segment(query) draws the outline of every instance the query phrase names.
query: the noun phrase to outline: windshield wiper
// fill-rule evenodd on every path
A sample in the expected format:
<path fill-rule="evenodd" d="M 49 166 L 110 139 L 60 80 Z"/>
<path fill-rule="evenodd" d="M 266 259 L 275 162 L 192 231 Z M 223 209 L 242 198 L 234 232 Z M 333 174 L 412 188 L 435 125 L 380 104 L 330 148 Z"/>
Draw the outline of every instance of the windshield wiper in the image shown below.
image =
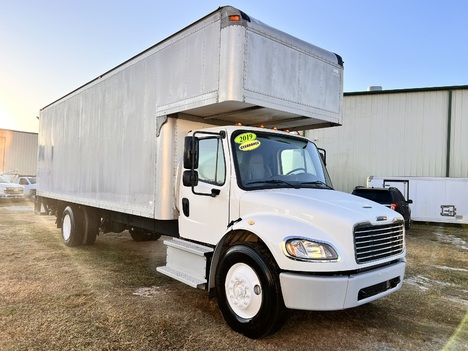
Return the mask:
<path fill-rule="evenodd" d="M 323 186 L 328 189 L 333 190 L 334 190 L 333 188 L 324 182 L 319 180 L 316 181 L 304 182 L 299 183 L 301 184 L 299 185 L 318 185 Z"/>
<path fill-rule="evenodd" d="M 282 184 L 289 185 L 287 186 L 297 189 L 301 188 L 299 186 L 288 182 L 283 180 L 276 179 L 273 179 L 269 180 L 264 180 L 254 181 L 246 183 L 246 185 L 261 184 Z"/>

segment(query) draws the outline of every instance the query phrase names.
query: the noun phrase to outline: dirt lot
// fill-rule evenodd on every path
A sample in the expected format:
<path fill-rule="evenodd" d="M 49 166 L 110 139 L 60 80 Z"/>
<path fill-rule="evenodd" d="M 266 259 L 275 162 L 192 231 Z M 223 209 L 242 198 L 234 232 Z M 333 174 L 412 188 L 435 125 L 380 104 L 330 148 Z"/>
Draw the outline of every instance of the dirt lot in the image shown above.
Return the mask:
<path fill-rule="evenodd" d="M 423 224 L 414 225 L 407 234 L 408 262 L 407 276 L 402 289 L 397 293 L 375 302 L 355 309 L 336 312 L 314 312 L 292 311 L 286 325 L 276 334 L 260 340 L 250 340 L 232 331 L 225 323 L 214 299 L 208 299 L 205 291 L 193 289 L 155 272 L 155 267 L 164 264 L 165 253 L 162 241 L 137 243 L 132 241 L 128 233 L 101 235 L 93 246 L 72 249 L 63 245 L 53 217 L 34 215 L 31 202 L 0 203 L 0 350 L 267 350 L 462 350 L 468 350 L 468 227 L 438 226 Z"/>

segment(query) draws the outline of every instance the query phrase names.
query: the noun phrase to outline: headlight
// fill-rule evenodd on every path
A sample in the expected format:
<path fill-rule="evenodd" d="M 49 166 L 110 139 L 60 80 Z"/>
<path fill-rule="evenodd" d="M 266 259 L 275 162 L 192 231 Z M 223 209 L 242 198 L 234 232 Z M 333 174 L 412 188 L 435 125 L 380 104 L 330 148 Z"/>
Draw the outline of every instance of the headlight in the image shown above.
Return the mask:
<path fill-rule="evenodd" d="M 307 240 L 305 239 L 288 239 L 285 244 L 285 250 L 287 254 L 293 258 L 304 260 L 338 260 L 338 254 L 331 245 L 325 243 Z"/>

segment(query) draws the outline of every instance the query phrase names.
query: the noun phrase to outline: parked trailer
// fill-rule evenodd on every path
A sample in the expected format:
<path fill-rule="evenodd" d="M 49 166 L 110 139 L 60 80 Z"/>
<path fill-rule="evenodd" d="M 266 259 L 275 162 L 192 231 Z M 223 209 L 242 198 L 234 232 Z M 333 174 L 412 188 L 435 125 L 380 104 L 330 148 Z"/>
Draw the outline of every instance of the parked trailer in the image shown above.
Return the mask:
<path fill-rule="evenodd" d="M 288 309 L 317 310 L 336 310 L 358 306 L 395 292 L 401 287 L 405 269 L 404 220 L 393 211 L 348 194 L 334 191 L 323 161 L 315 145 L 304 137 L 280 129 L 298 130 L 341 124 L 343 62 L 340 56 L 304 42 L 255 20 L 237 9 L 228 6 L 221 8 L 42 109 L 40 117 L 36 210 L 55 214 L 66 246 L 93 244 L 98 233 L 129 231 L 137 241 L 168 235 L 166 265 L 156 270 L 193 287 L 206 289 L 210 296 L 215 296 L 226 321 L 234 330 L 256 339 L 279 329 L 286 319 Z M 380 242 L 371 240 L 376 235 Z"/>
<path fill-rule="evenodd" d="M 468 224 L 468 178 L 427 177 L 384 177 L 370 176 L 367 180 L 367 187 L 395 187 L 400 190 L 407 200 L 411 198 L 413 202 L 410 206 L 411 208 L 413 221 L 449 223 Z"/>

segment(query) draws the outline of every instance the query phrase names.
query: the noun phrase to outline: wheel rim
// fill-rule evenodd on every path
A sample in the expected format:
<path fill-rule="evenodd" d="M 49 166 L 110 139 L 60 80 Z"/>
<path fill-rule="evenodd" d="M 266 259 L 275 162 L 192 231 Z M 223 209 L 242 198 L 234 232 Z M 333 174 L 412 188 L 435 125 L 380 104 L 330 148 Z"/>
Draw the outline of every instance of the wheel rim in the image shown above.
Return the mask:
<path fill-rule="evenodd" d="M 66 214 L 63 219 L 62 226 L 62 235 L 64 240 L 67 241 L 69 240 L 71 233 L 71 220 L 69 215 L 67 214 Z"/>
<path fill-rule="evenodd" d="M 231 309 L 241 318 L 250 319 L 257 315 L 261 307 L 263 298 L 263 294 L 260 281 L 254 270 L 249 266 L 243 263 L 235 263 L 229 270 L 226 276 L 225 286 L 226 298 Z"/>

